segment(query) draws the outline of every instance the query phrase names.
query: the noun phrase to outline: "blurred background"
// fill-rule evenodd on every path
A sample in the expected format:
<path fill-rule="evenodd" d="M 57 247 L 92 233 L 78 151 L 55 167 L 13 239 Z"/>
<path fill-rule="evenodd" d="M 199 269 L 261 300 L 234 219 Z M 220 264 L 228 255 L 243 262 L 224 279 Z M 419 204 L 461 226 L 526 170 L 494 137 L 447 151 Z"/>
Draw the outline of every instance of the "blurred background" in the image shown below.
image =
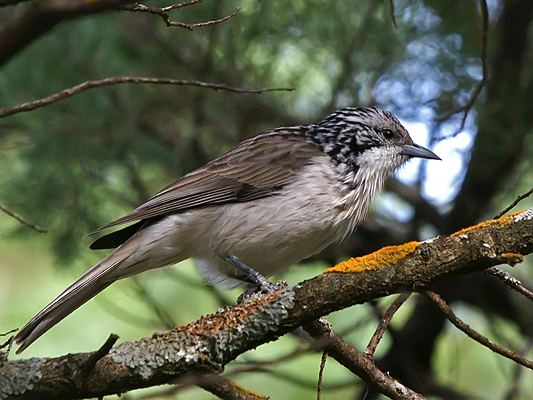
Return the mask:
<path fill-rule="evenodd" d="M 343 106 L 378 105 L 395 113 L 410 132 L 415 142 L 432 148 L 444 161 L 413 161 L 403 168 L 379 195 L 365 224 L 341 245 L 332 246 L 313 259 L 276 277 L 294 283 L 313 277 L 336 262 L 390 245 L 447 234 L 493 216 L 533 187 L 533 4 L 530 0 L 446 1 L 394 0 L 395 27 L 389 1 L 348 0 L 278 1 L 209 0 L 171 12 L 171 19 L 191 23 L 221 18 L 240 8 L 238 15 L 223 23 L 189 30 L 167 26 L 157 15 L 114 11 L 63 22 L 21 51 L 0 68 L 0 109 L 44 97 L 87 80 L 118 76 L 141 76 L 197 80 L 247 88 L 291 87 L 295 91 L 242 94 L 192 87 L 127 84 L 90 90 L 49 106 L 0 119 L 0 203 L 49 231 L 42 235 L 0 212 L 0 334 L 23 326 L 30 318 L 106 253 L 89 251 L 87 233 L 127 213 L 167 184 L 233 147 L 237 142 L 271 128 L 320 121 L 329 113 Z M 416 294 L 401 308 L 377 353 L 380 367 L 411 388 L 435 399 L 533 399 L 533 373 L 487 350 L 452 327 L 432 304 Z M 151 272 L 114 284 L 42 337 L 21 356 L 51 356 L 96 350 L 113 331 L 122 341 L 135 340 L 157 331 L 188 323 L 235 300 L 239 292 L 220 292 L 205 285 L 189 260 L 171 268 Z M 495 278 L 478 273 L 450 279 L 434 287 L 471 326 L 509 349 L 532 358 L 533 311 L 531 304 L 502 286 Z M 321 354 L 308 350 L 304 338 L 288 335 L 248 353 L 229 365 L 224 375 L 250 390 L 279 399 L 314 399 Z M 358 350 L 364 349 L 391 297 L 329 315 L 333 328 Z M 378 398 L 358 379 L 330 358 L 325 368 L 323 399 Z M 159 398 L 208 399 L 215 397 L 198 388 L 161 387 L 125 393 L 124 399 Z M 526 285 L 533 286 L 532 258 L 509 271 Z M 5 28 L 26 5 L 0 8 L 0 23 Z M 528 197 L 516 209 L 532 208 L 533 199 Z M 146 5 L 163 7 L 171 4 L 155 0 Z M 485 3 L 489 18 L 482 16 Z"/>

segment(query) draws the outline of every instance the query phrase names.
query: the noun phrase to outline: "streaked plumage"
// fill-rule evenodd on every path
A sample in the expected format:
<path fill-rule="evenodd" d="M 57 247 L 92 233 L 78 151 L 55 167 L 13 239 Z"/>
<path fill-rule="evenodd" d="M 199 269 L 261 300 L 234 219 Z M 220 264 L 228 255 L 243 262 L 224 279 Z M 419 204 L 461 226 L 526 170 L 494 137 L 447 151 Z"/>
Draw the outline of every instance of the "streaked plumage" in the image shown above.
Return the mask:
<path fill-rule="evenodd" d="M 439 158 L 428 150 L 414 144 L 405 129 L 391 113 L 377 108 L 359 108 L 340 109 L 320 123 L 272 130 L 242 142 L 231 151 L 169 185 L 131 213 L 105 226 L 97 231 L 128 223 L 134 224 L 98 239 L 90 247 L 94 249 L 117 248 L 112 253 L 81 277 L 31 320 L 16 336 L 20 352 L 64 317 L 115 281 L 148 270 L 176 263 L 188 258 L 194 258 L 199 270 L 211 283 L 228 287 L 243 285 L 242 276 L 231 264 L 221 258 L 221 254 L 230 254 L 267 277 L 279 270 L 317 253 L 330 244 L 345 237 L 361 222 L 376 191 L 382 187 L 386 177 L 411 157 Z"/>

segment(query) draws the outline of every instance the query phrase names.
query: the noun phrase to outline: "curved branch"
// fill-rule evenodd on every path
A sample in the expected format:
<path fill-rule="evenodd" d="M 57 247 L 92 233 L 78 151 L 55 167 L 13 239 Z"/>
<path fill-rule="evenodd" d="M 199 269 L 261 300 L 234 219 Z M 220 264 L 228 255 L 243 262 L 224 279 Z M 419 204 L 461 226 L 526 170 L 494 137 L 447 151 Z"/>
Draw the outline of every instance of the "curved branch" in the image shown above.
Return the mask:
<path fill-rule="evenodd" d="M 451 323 L 471 338 L 494 352 L 512 360 L 521 365 L 532 370 L 533 370 L 533 362 L 524 358 L 512 351 L 506 349 L 497 344 L 473 329 L 463 321 L 455 315 L 449 306 L 437 293 L 427 290 L 423 293 L 435 303 Z"/>
<path fill-rule="evenodd" d="M 181 376 L 193 373 L 220 373 L 225 365 L 243 353 L 332 312 L 400 291 L 404 288 L 412 289 L 439 281 L 451 276 L 480 270 L 503 263 L 514 262 L 519 256 L 533 252 L 533 208 L 527 212 L 492 220 L 461 231 L 413 246 L 399 246 L 365 257 L 364 263 L 360 258 L 346 262 L 342 269 L 333 269 L 312 279 L 267 295 L 252 295 L 241 304 L 227 307 L 186 326 L 136 341 L 120 344 L 99 360 L 88 376 L 84 377 L 83 368 L 91 353 L 71 354 L 56 358 L 43 358 L 9 361 L 0 366 L 0 398 L 9 399 L 50 398 L 87 398 L 125 392 L 129 390 L 168 383 Z M 395 398 L 408 399 L 407 394 L 397 393 Z"/>
<path fill-rule="evenodd" d="M 480 0 L 480 5 L 482 21 L 482 39 L 481 54 L 480 56 L 482 64 L 482 79 L 478 82 L 470 96 L 470 97 L 466 104 L 453 109 L 441 117 L 437 118 L 437 121 L 441 122 L 446 120 L 458 113 L 463 112 L 463 115 L 460 126 L 456 131 L 459 132 L 464 128 L 469 111 L 471 110 L 485 85 L 488 80 L 487 52 L 488 42 L 489 18 L 487 2 L 486 0 Z"/>
<path fill-rule="evenodd" d="M 10 209 L 6 206 L 4 204 L 0 203 L 0 210 L 2 211 L 22 224 L 27 226 L 31 228 L 40 233 L 47 233 L 47 230 L 27 220 L 26 219 Z"/>
<path fill-rule="evenodd" d="M 274 88 L 252 89 L 237 88 L 222 84 L 211 83 L 199 81 L 162 78 L 140 77 L 121 76 L 117 77 L 111 77 L 99 80 L 90 80 L 41 99 L 26 103 L 13 107 L 0 110 L 0 118 L 12 115 L 17 113 L 29 111 L 60 101 L 89 89 L 126 83 L 143 84 L 171 85 L 184 86 L 194 86 L 212 89 L 216 91 L 221 90 L 237 93 L 261 93 L 271 91 L 291 91 L 295 89 L 291 88 Z"/>
<path fill-rule="evenodd" d="M 356 350 L 347 343 L 327 325 L 318 320 L 304 326 L 305 330 L 316 340 L 320 342 L 325 342 L 324 350 L 341 364 L 354 373 L 361 377 L 372 389 L 384 394 L 393 399 L 420 400 L 425 400 L 425 397 L 413 391 L 394 379 L 387 373 L 383 372 L 375 365 L 373 355 L 365 352 L 361 353 Z"/>

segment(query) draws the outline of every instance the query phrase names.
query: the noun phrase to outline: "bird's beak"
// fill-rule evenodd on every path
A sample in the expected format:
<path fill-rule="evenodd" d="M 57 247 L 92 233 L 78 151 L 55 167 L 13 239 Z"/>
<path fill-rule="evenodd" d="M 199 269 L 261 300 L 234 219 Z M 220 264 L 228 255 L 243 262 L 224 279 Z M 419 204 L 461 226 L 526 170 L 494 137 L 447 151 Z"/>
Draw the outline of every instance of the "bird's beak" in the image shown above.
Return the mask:
<path fill-rule="evenodd" d="M 417 144 L 414 144 L 410 145 L 403 145 L 403 151 L 399 154 L 406 155 L 412 157 L 416 157 L 430 159 L 441 160 L 441 158 L 431 151 Z"/>

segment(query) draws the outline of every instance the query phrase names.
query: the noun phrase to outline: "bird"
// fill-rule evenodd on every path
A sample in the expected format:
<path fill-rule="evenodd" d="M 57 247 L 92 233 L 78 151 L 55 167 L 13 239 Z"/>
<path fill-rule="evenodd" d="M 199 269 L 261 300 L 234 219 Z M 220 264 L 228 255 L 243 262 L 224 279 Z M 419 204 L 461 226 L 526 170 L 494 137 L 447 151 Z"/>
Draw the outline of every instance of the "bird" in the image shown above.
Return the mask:
<path fill-rule="evenodd" d="M 377 107 L 346 107 L 332 113 L 321 122 L 273 129 L 243 141 L 230 151 L 186 175 L 160 191 L 131 213 L 96 230 L 93 234 L 125 224 L 130 225 L 99 238 L 90 245 L 90 249 L 114 249 L 110 254 L 79 278 L 33 318 L 15 335 L 19 354 L 47 331 L 83 304 L 116 281 L 149 270 L 175 264 L 190 257 L 194 260 L 198 271 L 209 283 L 223 288 L 252 287 L 267 291 L 277 289 L 264 278 L 316 254 L 332 243 L 340 241 L 353 232 L 365 217 L 375 193 L 382 188 L 386 178 L 412 157 L 441 160 L 435 153 L 413 142 L 408 132 L 391 112 Z"/>

